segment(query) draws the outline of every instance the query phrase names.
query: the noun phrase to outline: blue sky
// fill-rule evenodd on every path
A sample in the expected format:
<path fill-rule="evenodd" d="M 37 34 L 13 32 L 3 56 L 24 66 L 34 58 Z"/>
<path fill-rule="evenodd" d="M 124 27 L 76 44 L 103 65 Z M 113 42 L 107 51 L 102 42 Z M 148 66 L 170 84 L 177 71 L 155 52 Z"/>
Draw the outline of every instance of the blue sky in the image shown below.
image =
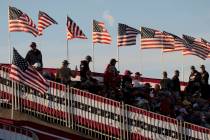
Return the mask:
<path fill-rule="evenodd" d="M 58 25 L 54 25 L 45 30 L 43 36 L 35 38 L 29 33 L 15 33 L 17 32 L 8 33 L 8 0 L 0 0 L 0 45 L 1 49 L 0 54 L 0 63 L 5 63 L 9 62 L 9 39 L 11 46 L 16 48 L 22 56 L 25 56 L 29 49 L 29 45 L 31 41 L 37 42 L 38 48 L 42 51 L 44 66 L 58 68 L 66 57 L 66 18 L 67 14 L 79 25 L 88 38 L 87 40 L 76 39 L 69 41 L 70 66 L 73 70 L 87 54 L 92 55 L 92 36 L 92 19 L 105 22 L 106 26 L 112 37 L 113 41 L 111 45 L 95 44 L 95 71 L 104 72 L 105 67 L 111 58 L 117 58 L 117 52 L 116 42 L 117 32 L 117 24 L 120 22 L 139 29 L 142 26 L 163 30 L 173 33 L 180 36 L 184 34 L 190 35 L 196 37 L 202 37 L 210 41 L 210 0 L 204 0 L 200 1 L 196 0 L 139 0 L 87 0 L 42 0 L 11 0 L 11 5 L 20 9 L 26 13 L 37 23 L 38 13 L 39 10 L 46 12 L 58 22 Z M 140 50 L 140 35 L 137 38 L 137 45 L 120 48 L 120 72 L 123 73 L 125 69 L 129 69 L 133 72 L 139 71 L 143 73 L 143 76 L 160 78 L 163 70 L 168 71 L 170 78 L 172 75 L 174 70 L 179 68 L 180 72 L 183 64 L 184 68 L 185 79 L 188 78 L 190 65 L 196 65 L 198 70 L 200 70 L 199 65 L 204 63 L 209 71 L 210 69 L 210 60 L 201 61 L 203 60 L 194 56 L 187 56 L 183 57 L 180 52 L 164 54 L 161 58 L 161 50 Z"/>

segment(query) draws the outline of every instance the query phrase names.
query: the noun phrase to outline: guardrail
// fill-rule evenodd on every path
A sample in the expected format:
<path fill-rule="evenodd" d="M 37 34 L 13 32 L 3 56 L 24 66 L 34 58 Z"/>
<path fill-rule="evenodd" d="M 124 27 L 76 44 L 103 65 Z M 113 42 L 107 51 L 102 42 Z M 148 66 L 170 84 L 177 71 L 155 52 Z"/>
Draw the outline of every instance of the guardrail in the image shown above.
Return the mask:
<path fill-rule="evenodd" d="M 52 123 L 56 123 L 93 137 L 99 139 L 123 139 L 127 140 L 148 139 L 187 139 L 202 139 L 210 140 L 210 130 L 196 125 L 181 121 L 155 113 L 138 108 L 100 96 L 88 92 L 73 88 L 64 86 L 65 85 L 50 81 L 50 87 L 47 93 L 43 94 L 39 93 L 31 88 L 16 82 L 9 79 L 8 74 L 9 69 L 1 66 L 0 75 L 0 96 L 5 102 L 1 104 L 5 107 L 12 104 L 12 96 L 14 100 L 14 109 L 46 120 Z"/>
<path fill-rule="evenodd" d="M 13 139 L 18 140 L 39 140 L 38 136 L 33 132 L 32 131 L 21 127 L 17 127 L 13 125 L 7 124 L 3 122 L 0 122 L 0 139 L 7 140 L 15 140 Z"/>

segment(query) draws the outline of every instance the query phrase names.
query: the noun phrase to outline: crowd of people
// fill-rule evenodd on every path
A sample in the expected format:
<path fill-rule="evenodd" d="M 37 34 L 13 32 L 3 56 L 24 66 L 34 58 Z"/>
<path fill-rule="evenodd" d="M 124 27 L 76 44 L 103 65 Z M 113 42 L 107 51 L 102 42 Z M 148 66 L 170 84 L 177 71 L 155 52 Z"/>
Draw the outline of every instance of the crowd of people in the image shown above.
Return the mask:
<path fill-rule="evenodd" d="M 78 71 L 77 66 L 73 72 L 68 66 L 69 64 L 68 60 L 64 60 L 61 67 L 57 72 L 56 75 L 52 75 L 44 73 L 43 74 L 44 77 L 68 85 L 88 91 L 92 93 L 116 100 L 125 102 L 127 104 L 133 105 L 151 111 L 155 112 L 181 120 L 193 123 L 204 126 L 210 128 L 210 87 L 208 83 L 209 75 L 206 70 L 204 65 L 200 65 L 200 72 L 196 70 L 195 66 L 191 66 L 191 73 L 189 77 L 189 81 L 185 89 L 181 92 L 181 87 L 179 77 L 180 72 L 177 70 L 174 71 L 174 75 L 172 78 L 168 78 L 166 70 L 163 73 L 163 78 L 161 79 L 159 84 L 157 84 L 153 87 L 148 83 L 141 83 L 141 79 L 142 73 L 136 72 L 133 77 L 132 74 L 133 74 L 130 70 L 126 70 L 123 75 L 120 75 L 116 67 L 117 59 L 111 59 L 104 72 L 103 77 L 104 79 L 102 83 L 92 76 L 92 73 L 89 67 L 89 63 L 93 60 L 89 55 L 84 58 L 86 59 L 81 61 L 80 66 L 80 71 Z M 40 51 L 35 51 L 36 53 L 27 54 L 26 59 L 29 63 L 40 71 L 41 71 L 42 67 L 42 60 L 40 60 L 41 55 Z M 80 73 L 80 81 L 71 81 L 71 78 L 75 77 L 77 73 Z M 31 46 L 32 50 L 36 50 L 36 45 L 33 42 Z"/>

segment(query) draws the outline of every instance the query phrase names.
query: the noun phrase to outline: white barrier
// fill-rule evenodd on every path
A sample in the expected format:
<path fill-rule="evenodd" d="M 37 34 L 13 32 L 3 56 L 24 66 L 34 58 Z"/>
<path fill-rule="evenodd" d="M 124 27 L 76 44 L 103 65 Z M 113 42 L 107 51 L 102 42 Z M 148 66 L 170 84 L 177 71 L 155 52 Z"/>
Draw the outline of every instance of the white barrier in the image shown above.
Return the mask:
<path fill-rule="evenodd" d="M 13 91 L 14 103 L 14 108 L 17 110 L 28 113 L 28 114 L 43 118 L 50 122 L 60 124 L 93 137 L 100 139 L 145 139 L 204 139 L 208 140 L 210 137 L 210 130 L 202 127 L 184 122 L 180 122 L 175 119 L 151 112 L 109 99 L 77 89 L 68 87 L 58 83 L 50 81 L 50 87 L 48 93 L 45 94 L 41 94 L 28 87 L 14 81 L 11 81 L 8 77 L 8 70 L 1 68 L 0 73 L 2 79 L 0 83 L 0 92 L 1 98 L 11 104 L 12 93 Z"/>

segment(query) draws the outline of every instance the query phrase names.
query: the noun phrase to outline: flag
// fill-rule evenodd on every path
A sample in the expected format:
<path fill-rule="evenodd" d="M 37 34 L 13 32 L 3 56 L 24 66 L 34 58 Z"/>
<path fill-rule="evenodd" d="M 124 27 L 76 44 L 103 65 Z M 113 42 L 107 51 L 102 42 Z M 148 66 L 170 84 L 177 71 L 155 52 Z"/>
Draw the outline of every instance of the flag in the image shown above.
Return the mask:
<path fill-rule="evenodd" d="M 48 89 L 48 84 L 47 80 L 43 78 L 41 74 L 30 65 L 27 62 L 17 51 L 16 49 L 13 49 L 13 61 L 12 63 L 10 72 L 9 77 L 30 87 L 40 92 L 41 93 L 46 93 Z"/>
<path fill-rule="evenodd" d="M 9 31 L 12 32 L 28 32 L 32 34 L 36 37 L 38 35 L 38 31 L 35 24 L 34 23 L 30 17 L 25 13 L 24 13 L 20 10 L 14 7 L 9 7 Z"/>
<path fill-rule="evenodd" d="M 70 39 L 76 38 L 87 39 L 87 38 L 83 32 L 79 27 L 71 18 L 67 16 L 67 24 L 66 22 L 67 28 L 67 40 L 72 40 Z"/>
<path fill-rule="evenodd" d="M 38 24 L 38 29 L 39 35 L 40 35 L 44 34 L 42 33 L 44 29 L 45 29 L 51 25 L 53 24 L 57 24 L 57 22 L 46 13 L 41 11 L 39 11 Z"/>
<path fill-rule="evenodd" d="M 118 47 L 120 46 L 124 46 L 135 45 L 136 43 L 136 38 L 139 33 L 140 35 L 140 31 L 134 28 L 128 26 L 124 24 L 119 23 L 118 26 L 118 35 L 117 39 Z"/>
<path fill-rule="evenodd" d="M 165 36 L 169 38 L 169 42 L 172 46 L 173 44 L 173 48 L 169 49 L 171 48 L 163 48 L 163 52 L 168 52 L 179 51 L 183 51 L 187 49 L 184 42 L 185 42 L 183 39 L 175 35 L 164 31 L 165 32 L 163 32 Z"/>
<path fill-rule="evenodd" d="M 186 41 L 186 45 L 189 46 L 187 47 L 191 49 L 188 50 L 183 52 L 183 55 L 194 55 L 199 57 L 204 60 L 206 59 L 209 53 L 209 49 L 208 49 L 206 44 L 200 40 L 193 37 L 187 35 L 183 35 L 183 39 Z"/>
<path fill-rule="evenodd" d="M 208 58 L 210 58 L 210 42 L 209 42 L 206 40 L 202 38 L 201 37 L 201 41 L 205 43 L 209 51 Z"/>
<path fill-rule="evenodd" d="M 107 44 L 111 44 L 112 39 L 111 38 L 110 34 L 108 32 L 105 28 L 105 24 L 103 22 L 99 22 L 95 20 L 93 20 L 93 31 L 92 33 L 93 43 L 98 43 Z"/>
<path fill-rule="evenodd" d="M 154 49 L 159 48 L 157 49 L 169 48 L 173 48 L 173 47 L 170 43 L 167 37 L 165 37 L 165 36 L 161 31 L 148 28 L 144 27 L 142 27 L 141 30 L 141 49 Z"/>

